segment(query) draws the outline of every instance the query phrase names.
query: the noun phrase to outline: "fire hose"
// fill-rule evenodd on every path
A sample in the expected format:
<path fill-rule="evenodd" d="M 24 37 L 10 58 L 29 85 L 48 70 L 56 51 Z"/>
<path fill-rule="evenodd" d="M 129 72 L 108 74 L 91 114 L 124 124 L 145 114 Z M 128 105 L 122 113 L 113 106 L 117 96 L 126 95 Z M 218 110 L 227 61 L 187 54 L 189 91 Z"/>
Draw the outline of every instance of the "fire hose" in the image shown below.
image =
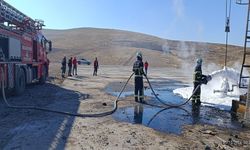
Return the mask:
<path fill-rule="evenodd" d="M 163 100 L 159 98 L 157 94 L 155 92 L 151 84 L 151 83 L 146 75 L 145 76 L 145 77 L 149 85 L 152 92 L 157 100 L 165 106 L 170 107 L 180 107 L 188 103 L 196 92 L 201 85 L 201 83 L 193 90 L 192 95 L 188 98 L 190 99 L 188 99 L 182 103 L 178 104 L 172 104 L 164 102 Z M 161 106 L 155 105 L 153 104 L 149 104 L 150 105 L 158 107 L 163 107 Z M 145 103 L 147 104 L 149 103 Z"/>
<path fill-rule="evenodd" d="M 5 95 L 4 74 L 4 70 L 2 66 L 1 68 L 1 72 L 2 76 L 1 81 L 2 94 L 4 101 L 7 106 L 7 107 L 17 109 L 26 109 L 37 110 L 49 112 L 61 114 L 70 116 L 83 117 L 102 117 L 113 114 L 117 109 L 119 100 L 120 97 L 123 92 L 129 81 L 132 77 L 135 74 L 133 73 L 131 74 L 127 81 L 122 88 L 119 94 L 114 102 L 113 109 L 109 111 L 105 112 L 98 113 L 94 114 L 88 114 L 74 113 L 63 111 L 61 111 L 49 109 L 39 107 L 31 106 L 19 106 L 11 105 L 7 100 Z"/>
<path fill-rule="evenodd" d="M 102 117 L 113 114 L 117 109 L 118 107 L 118 102 L 120 101 L 120 97 L 128 83 L 134 74 L 133 72 L 123 86 L 113 105 L 113 109 L 109 111 L 97 113 L 89 114 L 75 113 L 63 111 L 55 110 L 44 108 L 33 106 L 18 106 L 12 105 L 7 101 L 5 93 L 4 70 L 2 66 L 1 69 L 1 74 L 2 74 L 1 78 L 1 82 L 2 94 L 4 102 L 7 106 L 7 107 L 17 109 L 26 109 L 37 110 L 55 113 L 71 116 L 82 117 Z M 201 85 L 200 83 L 193 92 L 189 99 L 180 104 L 172 104 L 166 103 L 158 97 L 153 88 L 147 76 L 145 76 L 150 87 L 153 93 L 157 100 L 163 104 L 165 106 L 161 106 L 148 103 L 144 103 L 144 104 L 152 106 L 164 108 L 173 107 L 180 107 L 186 104 L 190 101 L 194 94 L 198 89 Z"/>
<path fill-rule="evenodd" d="M 166 107 L 162 109 L 153 115 L 153 117 L 151 117 L 151 118 L 147 124 L 148 127 L 152 121 L 161 113 L 167 110 L 175 108 L 176 110 L 176 107 Z M 187 110 L 181 107 L 179 107 L 177 108 L 185 112 L 185 114 L 186 112 L 188 116 L 192 116 Z"/>

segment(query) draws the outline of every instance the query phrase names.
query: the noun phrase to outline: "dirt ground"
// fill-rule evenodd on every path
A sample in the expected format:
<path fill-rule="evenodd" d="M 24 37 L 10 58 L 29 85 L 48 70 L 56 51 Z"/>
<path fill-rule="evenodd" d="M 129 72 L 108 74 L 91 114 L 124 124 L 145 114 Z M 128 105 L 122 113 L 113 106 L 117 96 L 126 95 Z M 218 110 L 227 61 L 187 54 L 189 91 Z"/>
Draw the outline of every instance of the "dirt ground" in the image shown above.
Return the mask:
<path fill-rule="evenodd" d="M 123 122 L 119 122 L 113 119 L 112 116 L 108 116 L 97 118 L 85 118 L 69 116 L 35 110 L 20 110 L 8 108 L 4 104 L 2 99 L 0 99 L 0 149 L 13 149 L 17 150 L 28 149 L 84 149 L 151 149 L 227 149 L 250 149 L 250 133 L 249 129 L 244 129 L 234 130 L 203 124 L 190 125 L 185 126 L 181 135 L 162 133 L 153 129 L 137 124 L 132 124 Z M 104 89 L 109 83 L 114 82 L 123 84 L 131 74 L 131 67 L 117 66 L 101 66 L 97 76 L 93 77 L 91 66 L 79 66 L 78 71 L 78 76 L 69 78 L 62 81 L 58 73 L 59 64 L 51 64 L 50 80 L 45 85 L 29 85 L 22 96 L 9 96 L 8 100 L 11 104 L 18 105 L 30 105 L 76 113 L 92 113 L 108 111 L 112 109 L 115 97 L 106 93 Z M 150 68 L 149 73 L 150 78 L 160 80 L 164 80 L 168 78 L 186 82 L 190 80 L 191 76 L 186 76 L 182 74 L 180 70 L 165 68 Z M 133 98 L 129 97 L 119 102 L 119 107 L 130 105 L 134 105 Z M 128 84 L 133 85 L 133 80 Z"/>

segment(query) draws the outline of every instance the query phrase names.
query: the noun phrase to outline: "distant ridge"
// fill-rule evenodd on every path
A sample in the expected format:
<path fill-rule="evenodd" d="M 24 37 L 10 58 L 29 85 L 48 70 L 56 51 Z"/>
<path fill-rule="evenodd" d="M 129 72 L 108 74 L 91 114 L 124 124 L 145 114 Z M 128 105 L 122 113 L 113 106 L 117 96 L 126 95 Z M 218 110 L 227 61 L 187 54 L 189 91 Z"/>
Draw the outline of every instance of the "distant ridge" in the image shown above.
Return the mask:
<path fill-rule="evenodd" d="M 159 67 L 180 67 L 184 63 L 193 63 L 197 57 L 203 57 L 205 63 L 214 63 L 223 67 L 224 60 L 225 46 L 224 44 L 195 42 L 187 41 L 189 42 L 163 39 L 158 37 L 145 34 L 121 30 L 92 28 L 75 28 L 77 29 L 57 30 L 45 29 L 43 32 L 47 38 L 53 41 L 54 52 L 48 55 L 52 60 L 57 62 L 61 60 L 62 55 L 83 57 L 92 60 L 97 57 L 101 60 L 102 64 L 109 65 L 132 65 L 136 51 L 142 51 L 144 56 L 144 60 L 148 60 L 150 62 L 150 66 Z M 236 63 L 241 64 L 243 54 L 242 51 L 242 47 L 230 45 L 228 52 L 228 64 L 232 66 Z"/>

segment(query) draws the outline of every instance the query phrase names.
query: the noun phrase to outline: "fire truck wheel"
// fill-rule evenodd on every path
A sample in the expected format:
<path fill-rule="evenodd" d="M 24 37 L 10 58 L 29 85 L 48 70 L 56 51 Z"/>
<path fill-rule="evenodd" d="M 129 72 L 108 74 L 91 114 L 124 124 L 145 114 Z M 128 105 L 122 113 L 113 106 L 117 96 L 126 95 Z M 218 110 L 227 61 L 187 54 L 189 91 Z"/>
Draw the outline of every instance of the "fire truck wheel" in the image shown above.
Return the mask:
<path fill-rule="evenodd" d="M 41 84 L 44 84 L 46 81 L 47 75 L 47 71 L 45 66 L 43 66 L 43 70 L 42 75 L 39 80 L 40 85 Z"/>
<path fill-rule="evenodd" d="M 26 85 L 25 81 L 25 77 L 24 70 L 23 69 L 19 69 L 19 72 L 16 77 L 15 86 L 15 95 L 20 95 L 24 92 Z"/>

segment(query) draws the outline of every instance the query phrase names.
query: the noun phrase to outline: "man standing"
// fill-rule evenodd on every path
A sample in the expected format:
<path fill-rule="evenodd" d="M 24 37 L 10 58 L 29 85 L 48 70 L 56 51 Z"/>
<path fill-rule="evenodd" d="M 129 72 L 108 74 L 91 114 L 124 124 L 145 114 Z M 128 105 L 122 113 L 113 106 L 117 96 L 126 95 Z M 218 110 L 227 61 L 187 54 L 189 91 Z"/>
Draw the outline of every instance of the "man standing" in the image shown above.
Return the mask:
<path fill-rule="evenodd" d="M 76 57 L 74 57 L 73 62 L 73 75 L 77 75 L 77 61 Z"/>
<path fill-rule="evenodd" d="M 200 57 L 198 60 L 197 58 L 197 63 L 194 71 L 193 78 L 194 87 L 193 91 L 194 93 L 192 99 L 192 103 L 193 107 L 195 105 L 200 106 L 201 103 L 200 98 L 201 92 L 201 88 L 200 86 L 202 83 L 203 78 L 206 77 L 206 76 L 202 74 L 202 60 Z M 195 92 L 196 87 L 197 89 Z"/>
<path fill-rule="evenodd" d="M 68 68 L 69 68 L 68 72 L 68 76 L 72 76 L 72 56 L 68 61 Z"/>
<path fill-rule="evenodd" d="M 148 62 L 146 61 L 144 65 L 145 69 L 145 74 L 147 75 L 148 66 Z"/>
<path fill-rule="evenodd" d="M 97 71 L 99 67 L 98 61 L 96 56 L 94 63 L 94 69 L 93 76 L 97 76 Z"/>
<path fill-rule="evenodd" d="M 66 67 L 66 57 L 65 55 L 61 63 L 62 65 L 61 69 L 62 71 L 62 75 L 61 73 L 63 79 L 65 77 Z"/>
<path fill-rule="evenodd" d="M 137 59 L 133 66 L 133 71 L 135 75 L 135 81 L 134 79 L 135 89 L 134 91 L 135 101 L 138 102 L 138 97 L 141 103 L 142 102 L 143 102 L 144 97 L 143 84 L 143 75 L 145 75 L 143 69 L 142 55 L 141 52 L 138 52 L 137 55 Z"/>

